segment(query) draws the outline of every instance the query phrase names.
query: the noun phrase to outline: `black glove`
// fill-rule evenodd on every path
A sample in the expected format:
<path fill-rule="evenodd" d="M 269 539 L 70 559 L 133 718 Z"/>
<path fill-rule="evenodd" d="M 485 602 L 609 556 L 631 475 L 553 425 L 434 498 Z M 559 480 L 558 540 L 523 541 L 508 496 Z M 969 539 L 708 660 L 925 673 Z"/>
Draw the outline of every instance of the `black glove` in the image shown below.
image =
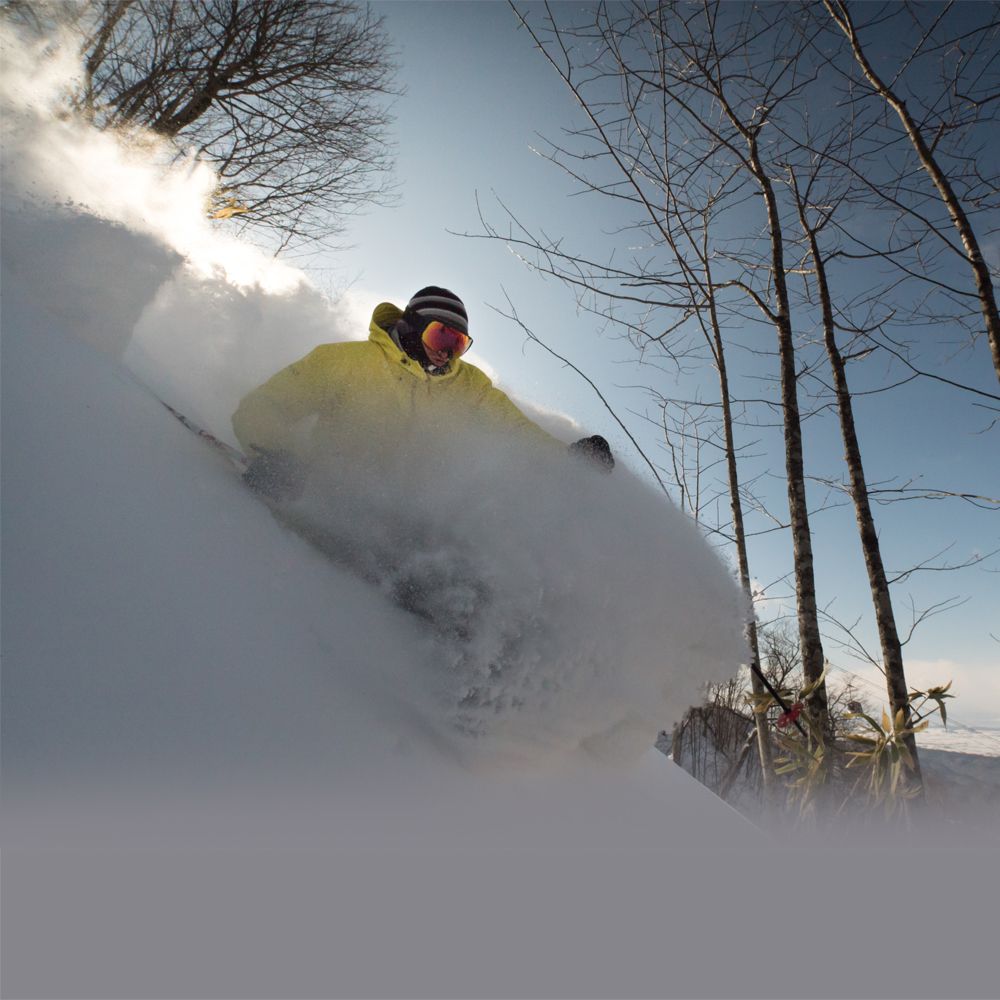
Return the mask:
<path fill-rule="evenodd" d="M 296 500 L 300 497 L 304 488 L 305 469 L 302 463 L 288 452 L 255 448 L 253 456 L 243 474 L 243 481 L 251 490 L 268 499 L 276 501 Z"/>
<path fill-rule="evenodd" d="M 610 474 L 614 468 L 615 461 L 608 443 L 601 435 L 595 435 L 577 441 L 568 446 L 570 453 L 584 458 L 596 464 L 603 473 Z"/>

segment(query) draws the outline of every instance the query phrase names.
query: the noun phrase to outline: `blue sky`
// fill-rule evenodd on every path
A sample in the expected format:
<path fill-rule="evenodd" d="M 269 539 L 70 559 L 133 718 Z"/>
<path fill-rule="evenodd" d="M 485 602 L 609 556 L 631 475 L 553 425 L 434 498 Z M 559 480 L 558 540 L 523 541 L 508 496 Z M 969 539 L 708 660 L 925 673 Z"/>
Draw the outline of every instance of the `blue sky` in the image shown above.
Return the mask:
<path fill-rule="evenodd" d="M 504 306 L 507 291 L 523 321 L 594 380 L 650 454 L 665 460 L 661 433 L 641 416 L 649 407 L 648 385 L 663 393 L 714 398 L 714 375 L 711 370 L 675 385 L 665 374 L 636 364 L 632 347 L 599 330 L 593 317 L 579 314 L 572 294 L 554 279 L 530 273 L 502 244 L 455 235 L 482 232 L 475 201 L 499 228 L 504 220 L 498 197 L 526 223 L 602 260 L 614 242 L 611 232 L 623 222 L 606 199 L 578 195 L 572 181 L 534 151 L 542 136 L 554 138 L 580 120 L 569 95 L 504 3 L 375 3 L 398 50 L 403 95 L 396 104 L 398 205 L 372 210 L 354 220 L 347 235 L 351 248 L 318 262 L 331 270 L 315 272 L 331 289 L 348 283 L 363 300 L 404 302 L 420 285 L 436 283 L 452 288 L 466 300 L 475 341 L 474 356 L 512 392 L 540 406 L 568 414 L 587 431 L 607 435 L 620 458 L 641 476 L 649 473 L 593 391 L 579 376 L 526 340 L 521 330 L 488 307 Z M 990 415 L 956 392 L 923 381 L 890 394 L 858 399 L 857 411 L 869 480 L 896 477 L 895 486 L 919 476 L 920 485 L 1000 497 L 997 427 L 988 430 Z M 1000 636 L 1000 562 L 959 572 L 918 574 L 896 590 L 897 615 L 904 633 L 911 619 L 910 600 L 917 609 L 954 597 L 966 603 L 922 624 L 907 648 L 913 684 L 953 680 L 962 699 L 954 705 L 955 718 L 973 721 L 1000 720 L 1000 644 L 990 635 Z M 876 507 L 887 567 L 900 571 L 954 544 L 941 561 L 957 563 L 1000 547 L 1000 512 L 976 509 L 955 499 Z M 820 603 L 871 639 L 867 584 L 850 506 L 814 514 L 813 529 Z M 834 420 L 817 417 L 806 424 L 806 470 L 817 475 L 842 475 L 842 447 Z M 761 584 L 770 584 L 789 571 L 788 533 L 776 531 L 752 541 L 752 573 Z M 770 473 L 761 483 L 780 514 L 784 487 L 779 432 L 747 430 L 745 440 L 760 440 Z M 943 370 L 998 392 L 982 342 Z M 836 664 L 878 679 L 828 641 L 827 653 Z M 792 594 L 791 584 L 768 591 L 778 598 Z"/>

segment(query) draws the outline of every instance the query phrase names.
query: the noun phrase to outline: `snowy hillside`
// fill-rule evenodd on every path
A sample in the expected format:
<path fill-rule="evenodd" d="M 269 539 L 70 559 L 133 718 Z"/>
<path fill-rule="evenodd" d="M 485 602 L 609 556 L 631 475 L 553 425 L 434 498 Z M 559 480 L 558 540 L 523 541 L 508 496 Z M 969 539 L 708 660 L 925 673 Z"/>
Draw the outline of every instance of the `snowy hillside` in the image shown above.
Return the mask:
<path fill-rule="evenodd" d="M 742 658 L 741 601 L 729 574 L 690 524 L 623 471 L 605 479 L 582 467 L 540 468 L 509 451 L 456 448 L 461 462 L 408 493 L 392 488 L 366 508 L 334 505 L 368 539 L 401 516 L 437 517 L 420 558 L 488 579 L 491 596 L 465 646 L 433 634 L 374 585 L 334 565 L 277 522 L 244 488 L 225 460 L 168 414 L 157 394 L 222 434 L 239 395 L 314 343 L 357 334 L 358 310 L 331 305 L 299 276 L 209 232 L 200 212 L 206 179 L 200 169 L 165 167 L 150 148 L 126 148 L 50 111 L 64 67 L 6 48 L 2 283 L 4 996 L 178 996 L 803 995 L 794 973 L 855 899 L 848 879 L 832 877 L 824 914 L 787 932 L 784 981 L 774 981 L 769 927 L 747 927 L 744 900 L 793 866 L 761 833 L 651 748 L 656 733 Z M 877 950 L 866 950 L 862 921 L 852 942 L 872 993 L 900 981 L 876 956 L 903 948 L 905 927 L 880 928 Z M 982 924 L 975 922 L 950 953 L 981 984 Z M 841 866 L 868 883 L 880 877 L 877 859 L 853 856 Z M 933 970 L 920 981 L 935 995 L 955 978 Z M 983 906 L 990 893 L 983 879 L 965 905 Z M 846 969 L 830 973 L 839 994 L 853 981 Z M 465 695 L 490 687 L 470 718 Z M 514 669 L 491 671 L 502 644 Z"/>
<path fill-rule="evenodd" d="M 425 687 L 440 650 L 420 624 L 289 534 L 241 486 L 228 467 L 108 357 L 59 333 L 43 300 L 25 299 L 7 274 L 3 299 L 3 789 L 4 995 L 28 997 L 643 996 L 800 996 L 810 954 L 855 910 L 859 888 L 883 878 L 884 852 L 837 851 L 823 856 L 824 915 L 785 929 L 784 979 L 774 980 L 771 922 L 747 926 L 746 901 L 766 883 L 783 896 L 812 855 L 769 846 L 761 834 L 654 750 L 629 763 L 559 742 L 531 764 L 495 764 L 456 735 Z M 837 995 L 849 996 L 861 962 L 865 990 L 906 997 L 984 995 L 995 892 L 991 858 L 949 852 L 947 869 L 930 867 L 897 894 L 919 918 L 922 933 L 948 940 L 952 962 L 910 978 L 879 962 L 883 947 L 904 948 L 913 929 L 904 919 L 867 936 L 870 920 L 853 918 L 853 964 L 830 973 Z M 924 892 L 945 898 L 961 886 L 961 911 L 920 909 Z M 933 864 L 925 849 L 914 863 Z"/>
<path fill-rule="evenodd" d="M 330 303 L 298 272 L 211 228 L 202 207 L 213 179 L 205 168 L 172 164 L 145 140 L 128 144 L 58 114 L 58 62 L 45 88 L 16 57 L 5 72 L 4 227 L 5 426 L 9 573 L 33 584 L 18 587 L 18 627 L 7 648 L 40 664 L 23 677 L 12 670 L 10 775 L 51 774 L 65 760 L 100 777 L 117 768 L 146 785 L 140 762 L 169 773 L 178 754 L 204 774 L 207 753 L 239 765 L 256 783 L 270 770 L 345 770 L 399 741 L 378 691 L 441 753 L 486 767 L 501 759 L 536 765 L 583 752 L 602 760 L 634 760 L 696 699 L 707 681 L 729 676 L 745 657 L 742 601 L 731 576 L 683 517 L 623 470 L 606 478 L 567 459 L 526 455 L 517 441 L 471 439 L 450 426 L 446 455 L 418 455 L 392 478 L 363 459 L 370 442 L 357 441 L 358 455 L 337 454 L 297 511 L 380 568 L 369 588 L 331 566 L 277 524 L 206 447 L 174 421 L 157 397 L 231 441 L 230 416 L 242 395 L 278 368 L 323 341 L 366 335 L 367 317 L 346 303 Z M 443 618 L 462 621 L 462 641 L 436 639 L 388 601 L 403 580 L 436 598 Z M 45 619 L 46 652 L 38 648 L 30 617 Z M 244 702 L 226 692 L 243 681 L 254 691 Z M 98 713 L 95 719 L 67 708 L 79 702 Z M 288 714 L 269 714 L 268 706 L 287 704 Z M 366 693 L 348 700 L 342 687 Z M 39 742 L 39 729 L 60 735 Z"/>
<path fill-rule="evenodd" d="M 4 295 L 5 771 L 10 792 L 81 787 L 147 797 L 162 784 L 171 795 L 248 788 L 256 795 L 302 786 L 318 796 L 310 808 L 348 815 L 365 838 L 387 835 L 381 821 L 369 825 L 351 798 L 349 809 L 338 796 L 355 793 L 389 800 L 424 781 L 480 787 L 464 778 L 508 760 L 559 769 L 580 752 L 589 760 L 633 758 L 647 751 L 655 734 L 655 717 L 642 725 L 615 678 L 627 675 L 627 664 L 612 662 L 584 696 L 549 697 L 548 709 L 524 707 L 501 719 L 488 746 L 455 726 L 446 688 L 454 676 L 453 649 L 367 584 L 336 567 L 283 527 L 246 491 L 223 459 L 179 423 L 115 362 L 59 332 L 45 302 L 23 300 L 15 268 Z M 536 664 L 551 690 L 571 665 L 552 648 L 549 661 Z M 581 823 L 578 835 L 602 839 L 608 832 Z M 692 698 L 697 683 L 681 675 L 677 684 Z M 612 790 L 621 776 L 610 771 L 598 781 Z M 680 780 L 664 761 L 656 779 Z M 392 835 L 408 839 L 412 832 L 395 826 Z"/>

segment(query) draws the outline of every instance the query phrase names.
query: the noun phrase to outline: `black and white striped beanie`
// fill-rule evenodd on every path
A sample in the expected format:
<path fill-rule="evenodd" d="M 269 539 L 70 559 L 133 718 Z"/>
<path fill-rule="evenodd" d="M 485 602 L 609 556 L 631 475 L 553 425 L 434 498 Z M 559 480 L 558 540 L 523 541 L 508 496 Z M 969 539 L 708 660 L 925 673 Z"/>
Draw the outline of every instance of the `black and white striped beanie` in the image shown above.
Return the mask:
<path fill-rule="evenodd" d="M 465 307 L 461 299 L 451 291 L 435 286 L 429 286 L 417 291 L 407 304 L 406 311 L 415 313 L 430 320 L 437 320 L 468 335 L 468 319 Z"/>

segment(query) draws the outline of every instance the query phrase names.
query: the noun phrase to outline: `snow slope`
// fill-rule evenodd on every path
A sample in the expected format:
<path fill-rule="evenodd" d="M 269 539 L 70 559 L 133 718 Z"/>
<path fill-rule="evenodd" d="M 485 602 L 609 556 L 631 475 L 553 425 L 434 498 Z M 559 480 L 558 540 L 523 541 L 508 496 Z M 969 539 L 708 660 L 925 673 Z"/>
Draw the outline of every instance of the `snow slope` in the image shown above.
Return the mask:
<path fill-rule="evenodd" d="M 587 748 L 600 757 L 635 757 L 698 696 L 703 683 L 731 672 L 743 653 L 739 597 L 725 570 L 682 518 L 626 476 L 604 477 L 570 462 L 528 461 L 503 443 L 471 442 L 424 480 L 419 467 L 399 482 L 338 469 L 321 514 L 368 547 L 395 545 L 402 571 L 434 578 L 446 599 L 463 579 L 488 582 L 492 593 L 474 615 L 472 640 L 449 644 L 428 634 L 381 595 L 332 567 L 287 532 L 244 490 L 219 457 L 186 430 L 120 366 L 59 330 L 60 317 L 81 313 L 70 270 L 44 296 L 25 287 L 17 242 L 7 251 L 6 346 L 7 519 L 15 527 L 7 556 L 10 572 L 33 581 L 34 592 L 20 586 L 19 627 L 27 628 L 31 612 L 47 617 L 52 669 L 68 674 L 55 681 L 35 671 L 31 696 L 40 704 L 105 668 L 116 672 L 105 686 L 113 695 L 95 707 L 108 715 L 96 729 L 108 733 L 148 680 L 165 687 L 155 709 L 173 717 L 172 692 L 215 683 L 210 670 L 224 670 L 218 690 L 204 690 L 206 707 L 223 704 L 225 684 L 281 666 L 284 690 L 294 687 L 288 664 L 326 661 L 351 685 L 380 684 L 396 693 L 454 753 L 537 759 Z M 351 757 L 368 758 L 356 727 L 330 726 L 312 690 L 296 736 L 332 728 L 359 748 Z M 140 723 L 144 747 L 160 739 L 198 758 L 201 744 L 178 740 L 168 725 Z M 457 707 L 472 684 L 488 702 L 474 719 Z M 72 219 L 58 233 L 61 248 L 95 232 Z M 55 598 L 65 599 L 73 629 L 52 628 Z M 212 746 L 233 748 L 233 734 L 221 730 Z M 73 749 L 74 767 L 84 767 L 90 746 Z M 70 718 L 56 727 L 70 743 L 75 726 Z M 120 265 L 129 252 L 118 253 L 117 282 L 131 286 Z M 12 227 L 18 234 L 30 229 L 21 211 Z M 276 698 L 268 683 L 258 682 L 261 699 Z M 495 664 L 515 659 L 514 667 L 496 677 Z M 513 636 L 517 656 L 497 650 Z M 475 738 L 462 740 L 455 728 L 460 721 Z"/>
<path fill-rule="evenodd" d="M 407 841 L 421 831 L 436 843 L 449 834 L 428 787 L 457 798 L 473 795 L 475 814 L 488 813 L 511 779 L 494 776 L 497 786 L 482 794 L 484 771 L 495 771 L 494 754 L 452 728 L 447 707 L 427 694 L 449 649 L 412 616 L 328 561 L 278 523 L 243 487 L 221 458 L 182 426 L 120 367 L 86 346 L 53 332 L 49 312 L 21 299 L 17 282 L 7 279 L 4 298 L 4 766 L 10 795 L 85 789 L 102 798 L 102 810 L 163 794 L 198 803 L 225 788 L 234 798 L 259 800 L 296 792 L 311 809 L 306 835 L 326 840 L 331 832 L 311 815 L 326 810 L 338 830 L 349 819 L 352 837 Z M 600 704 L 572 705 L 568 718 L 535 716 L 536 724 L 562 736 L 553 760 L 536 751 L 537 770 L 556 772 L 541 786 L 550 797 L 566 780 L 568 730 L 590 737 L 619 722 L 613 699 L 603 720 Z M 412 796 L 429 802 L 415 826 L 386 825 L 363 814 L 362 800 L 405 801 Z M 596 823 L 568 823 L 585 842 L 601 843 L 625 817 L 616 810 Z M 569 779 L 615 790 L 622 776 L 612 769 Z M 717 829 L 722 841 L 737 844 L 747 831 L 728 814 Z M 508 835 L 494 817 L 475 836 L 503 839 Z M 697 789 L 687 789 L 703 810 L 723 812 Z M 688 785 L 673 769 L 660 764 L 656 778 Z M 640 826 L 656 842 L 656 813 Z M 239 820 L 226 837 L 252 829 Z M 158 818 L 146 835 L 164 835 Z M 635 832 L 630 821 L 619 832 L 630 838 Z"/>
<path fill-rule="evenodd" d="M 212 227 L 204 218 L 212 177 L 203 165 L 176 162 L 150 135 L 124 140 L 60 113 L 62 87 L 77 69 L 67 50 L 4 49 L 4 230 L 7 467 L 13 470 L 3 502 L 14 543 L 7 557 L 13 574 L 34 582 L 34 591 L 22 586 L 11 649 L 37 658 L 29 614 L 48 614 L 48 672 L 36 668 L 24 681 L 24 713 L 13 713 L 10 773 L 49 773 L 59 759 L 103 777 L 117 766 L 134 775 L 122 749 L 166 772 L 217 751 L 255 781 L 287 757 L 295 773 L 372 760 L 372 684 L 392 692 L 391 701 L 430 734 L 426 741 L 469 764 L 518 759 L 534 767 L 584 751 L 603 760 L 634 760 L 700 695 L 705 683 L 731 675 L 746 655 L 737 585 L 692 524 L 625 471 L 600 476 L 567 456 L 529 454 L 521 442 L 463 436 L 461 428 L 447 428 L 447 449 L 408 454 L 391 473 L 359 434 L 355 453 L 336 455 L 296 511 L 356 551 L 376 592 L 337 572 L 276 525 L 211 454 L 158 404 L 156 396 L 232 441 L 230 415 L 246 390 L 322 341 L 366 334 L 367 318 L 311 287 L 305 276 Z M 100 714 L 83 740 L 72 710 L 45 727 L 73 750 L 59 757 L 18 725 L 109 670 L 98 700 L 80 691 L 80 701 Z M 461 620 L 468 637 L 446 642 L 422 631 L 383 598 L 412 582 L 437 600 L 438 620 Z M 298 686 L 287 664 L 334 663 L 326 683 L 370 692 L 343 720 L 326 703 L 333 696 Z M 302 692 L 291 739 L 251 713 Z M 255 692 L 245 706 L 231 699 L 232 723 L 216 719 L 228 684 L 251 677 Z M 284 671 L 279 692 L 269 674 L 280 662 Z"/>
<path fill-rule="evenodd" d="M 420 625 L 281 528 L 204 445 L 180 426 L 126 371 L 85 345 L 57 334 L 40 302 L 23 300 L 9 276 L 3 286 L 3 995 L 23 997 L 612 997 L 989 996 L 997 851 L 914 851 L 906 883 L 893 888 L 893 920 L 863 902 L 886 877 L 886 851 L 777 847 L 654 750 L 627 764 L 585 752 L 542 754 L 534 766 L 494 766 L 449 737 L 439 703 L 423 698 L 419 672 L 436 648 Z M 796 899 L 805 880 L 824 897 L 821 910 L 785 926 L 747 919 L 748 899 Z M 885 949 L 901 955 L 921 941 L 944 943 L 948 959 L 928 967 L 884 962 Z M 823 992 L 814 992 L 811 965 L 832 947 L 852 960 L 828 966 Z"/>
<path fill-rule="evenodd" d="M 345 334 L 352 321 L 299 279 L 201 230 L 202 172 L 165 167 L 148 147 L 126 149 L 46 110 L 60 69 L 20 48 L 6 49 L 2 280 L 3 995 L 17 996 L 797 996 L 817 942 L 836 929 L 855 963 L 829 974 L 835 993 L 938 995 L 955 984 L 954 966 L 909 977 L 879 959 L 907 947 L 906 922 L 880 926 L 875 948 L 867 921 L 843 919 L 856 902 L 852 878 L 869 885 L 882 876 L 881 861 L 868 855 L 826 856 L 825 910 L 785 930 L 778 978 L 770 926 L 746 923 L 745 901 L 770 881 L 785 895 L 810 856 L 790 857 L 650 747 L 653 734 L 696 696 L 699 683 L 739 660 L 739 601 L 730 579 L 692 528 L 626 476 L 548 475 L 502 455 L 465 467 L 477 485 L 444 519 L 484 560 L 501 600 L 472 647 L 486 653 L 509 622 L 534 625 L 512 690 L 528 694 L 470 728 L 456 725 L 456 702 L 480 659 L 455 660 L 455 650 L 371 586 L 327 562 L 248 495 L 222 459 L 168 415 L 148 387 L 218 430 L 239 394 L 318 335 Z M 927 933 L 946 934 L 969 995 L 985 995 L 990 880 L 965 882 L 962 919 L 925 916 Z M 451 473 L 425 495 L 425 510 L 456 495 Z M 949 883 L 932 867 L 918 885 L 943 896 Z M 901 906 L 919 902 L 911 884 L 898 890 Z M 509 517 L 488 522 L 491 500 Z"/>
<path fill-rule="evenodd" d="M 420 937 L 410 923 L 434 914 L 447 923 L 470 888 L 460 874 L 470 866 L 479 899 L 502 909 L 513 878 L 547 878 L 569 860 L 677 847 L 738 849 L 762 835 L 655 752 L 614 734 L 638 698 L 657 694 L 642 684 L 631 694 L 617 683 L 623 664 L 608 661 L 609 677 L 535 715 L 487 746 L 458 732 L 441 688 L 453 650 L 373 588 L 333 565 L 280 525 L 242 486 L 221 457 L 182 427 L 128 370 L 102 350 L 138 312 L 125 292 L 150 293 L 150 270 L 168 280 L 175 258 L 147 238 L 78 212 L 28 203 L 5 213 L 3 291 L 3 703 L 5 996 L 410 995 L 532 990 L 567 980 L 546 957 L 468 979 L 477 951 L 448 964 L 423 934 L 422 956 L 401 959 Z M 339 938 L 306 956 L 231 965 L 214 919 L 204 929 L 218 962 L 182 931 L 222 905 L 225 922 L 254 937 L 232 892 L 233 866 L 251 850 L 253 876 L 278 879 L 279 899 L 258 906 L 294 907 L 298 913 L 265 941 L 279 952 L 317 926 L 302 908 L 302 848 L 323 851 L 308 882 L 335 879 L 334 907 L 321 926 L 344 924 Z M 677 708 L 696 693 L 698 678 L 680 669 L 680 700 L 656 703 Z M 377 902 L 397 914 L 373 931 L 369 909 Z M 727 593 L 730 584 L 705 548 L 694 548 Z M 77 318 L 87 323 L 89 344 L 68 333 Z M 565 870 L 544 896 L 576 883 Z M 637 725 L 650 747 L 655 715 Z M 514 767 L 505 751 L 529 745 Z M 375 947 L 398 957 L 372 964 Z M 722 649 L 737 630 L 722 621 Z"/>

